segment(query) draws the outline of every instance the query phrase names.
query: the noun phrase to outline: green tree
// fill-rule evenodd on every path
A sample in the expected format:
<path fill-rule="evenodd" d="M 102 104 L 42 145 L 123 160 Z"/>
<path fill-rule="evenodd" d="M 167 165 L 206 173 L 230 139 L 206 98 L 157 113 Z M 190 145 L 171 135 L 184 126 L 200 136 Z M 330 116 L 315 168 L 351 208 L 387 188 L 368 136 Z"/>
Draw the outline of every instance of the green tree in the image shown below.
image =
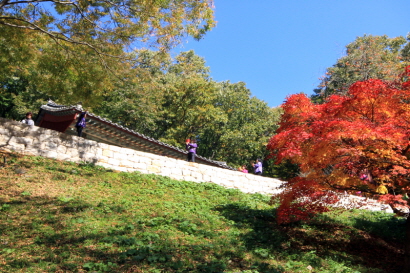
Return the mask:
<path fill-rule="evenodd" d="M 223 82 L 219 84 L 220 87 L 215 100 L 215 105 L 225 117 L 214 123 L 212 127 L 206 128 L 201 136 L 201 144 L 199 152 L 208 157 L 221 161 L 226 161 L 231 164 L 239 166 L 245 164 L 257 158 L 264 158 L 266 148 L 266 144 L 269 138 L 276 130 L 276 123 L 279 118 L 279 113 L 272 108 L 268 107 L 266 103 L 256 98 L 251 96 L 250 90 L 246 88 L 245 83 L 241 82 L 233 84 L 229 82 Z"/>
<path fill-rule="evenodd" d="M 115 2 L 98 0 L 89 1 L 77 0 L 65 1 L 49 0 L 22 1 L 0 0 L 0 24 L 4 29 L 12 28 L 14 32 L 34 32 L 43 33 L 49 39 L 57 43 L 71 43 L 92 48 L 98 54 L 102 56 L 110 56 L 112 47 L 117 48 L 122 48 L 135 45 L 140 48 L 144 45 L 154 45 L 164 49 L 168 49 L 177 43 L 183 37 L 188 34 L 198 39 L 214 26 L 213 10 L 212 1 L 206 0 L 182 0 L 124 1 L 120 0 Z"/>
<path fill-rule="evenodd" d="M 221 161 L 225 161 L 234 166 L 245 164 L 258 157 L 263 158 L 267 152 L 265 146 L 269 138 L 275 131 L 281 112 L 280 108 L 271 108 L 264 102 L 252 97 L 250 91 L 242 82 L 233 84 L 228 82 L 217 83 L 210 78 L 209 71 L 204 59 L 198 56 L 192 51 L 182 52 L 172 62 L 168 54 L 161 56 L 162 52 L 140 51 L 136 62 L 129 77 L 133 79 L 126 85 L 118 86 L 114 92 L 107 94 L 100 106 L 93 111 L 116 122 L 135 130 L 180 148 L 184 148 L 185 138 L 194 137 L 199 141 L 198 153 L 203 156 Z"/>
<path fill-rule="evenodd" d="M 40 92 L 34 92 L 29 85 L 26 79 L 17 77 L 13 77 L 1 82 L 0 83 L 0 116 L 12 119 L 18 120 L 23 119 L 24 113 L 31 112 L 35 115 L 37 110 L 44 102 L 44 95 Z"/>
<path fill-rule="evenodd" d="M 327 69 L 326 73 L 317 89 L 314 90 L 315 94 L 312 98 L 318 102 L 323 102 L 325 98 L 333 94 L 345 95 L 348 91 L 349 87 L 355 82 L 371 79 L 394 80 L 401 72 L 403 68 L 407 65 L 409 60 L 406 61 L 403 56 L 403 50 L 406 46 L 406 39 L 400 36 L 395 38 L 390 38 L 385 35 L 381 36 L 364 35 L 363 37 L 359 37 L 353 42 L 346 46 L 346 55 L 339 59 L 335 65 Z"/>
<path fill-rule="evenodd" d="M 117 2 L 103 1 L 22 1 L 0 0 L 0 82 L 6 82 L 17 77 L 28 81 L 28 89 L 34 92 L 41 90 L 45 98 L 53 97 L 63 104 L 71 104 L 80 101 L 88 107 L 99 105 L 104 97 L 118 88 L 135 83 L 121 83 L 135 78 L 131 74 L 137 75 L 138 71 L 133 69 L 139 55 L 135 50 L 147 47 L 153 47 L 164 53 L 181 41 L 187 34 L 199 39 L 214 26 L 212 2 L 207 0 L 187 0 L 121 1 Z M 3 88 L 3 94 L 8 90 Z"/>
<path fill-rule="evenodd" d="M 72 104 L 82 100 L 85 105 L 99 104 L 102 94 L 111 92 L 114 88 L 114 84 L 118 81 L 123 81 L 128 79 L 118 77 L 125 72 L 123 71 L 130 69 L 131 63 L 119 63 L 113 59 L 107 59 L 105 63 L 112 69 L 115 68 L 115 74 L 101 65 L 100 59 L 89 47 L 78 48 L 74 55 L 73 52 L 75 45 L 67 43 L 63 46 L 50 42 L 43 34 L 33 33 L 29 32 L 25 34 L 12 31 L 9 27 L 0 40 L 0 82 L 7 82 L 16 78 L 24 79 L 27 83 L 27 90 L 43 94 L 43 100 L 53 97 L 57 99 L 59 103 L 66 104 Z M 4 93 L 8 89 L 3 89 Z"/>
<path fill-rule="evenodd" d="M 130 79 L 127 81 L 117 81 L 113 91 L 104 95 L 102 102 L 98 105 L 93 107 L 92 111 L 115 122 L 144 134 L 154 137 L 158 129 L 157 123 L 161 118 L 162 104 L 165 90 L 164 79 L 167 69 L 172 62 L 169 54 L 147 50 L 139 50 L 133 67 L 128 71 L 125 77 Z"/>
<path fill-rule="evenodd" d="M 181 146 L 186 138 L 199 136 L 201 131 L 208 126 L 224 118 L 221 113 L 214 105 L 217 90 L 216 83 L 209 78 L 209 68 L 205 66 L 205 60 L 197 55 L 191 50 L 191 51 L 181 53 L 175 58 L 175 62 L 169 67 L 164 78 L 164 99 L 162 105 L 162 109 L 161 118 L 158 122 L 158 130 L 156 133 L 156 137 L 173 145 Z"/>

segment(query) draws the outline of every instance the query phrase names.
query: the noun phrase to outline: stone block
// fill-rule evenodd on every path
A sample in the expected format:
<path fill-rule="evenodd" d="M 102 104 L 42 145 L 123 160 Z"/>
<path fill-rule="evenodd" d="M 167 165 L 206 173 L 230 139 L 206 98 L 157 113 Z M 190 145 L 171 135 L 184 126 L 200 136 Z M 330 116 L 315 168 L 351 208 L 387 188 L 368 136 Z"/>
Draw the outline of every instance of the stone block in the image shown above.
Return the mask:
<path fill-rule="evenodd" d="M 94 153 L 100 157 L 102 156 L 102 152 L 103 150 L 102 149 L 98 147 L 94 147 Z"/>
<path fill-rule="evenodd" d="M 121 151 L 119 151 L 123 154 L 125 154 L 129 156 L 132 155 L 134 155 L 135 150 L 128 148 L 121 148 Z"/>
<path fill-rule="evenodd" d="M 134 164 L 134 163 L 130 161 L 125 159 L 126 160 L 121 160 L 120 163 L 120 167 L 133 168 Z"/>
<path fill-rule="evenodd" d="M 160 166 L 158 167 L 164 166 L 164 161 L 162 160 L 152 160 L 151 164 L 154 166 Z"/>
<path fill-rule="evenodd" d="M 180 169 L 174 168 L 176 169 L 171 169 L 171 174 L 179 176 L 182 176 L 182 169 Z"/>
<path fill-rule="evenodd" d="M 120 165 L 120 161 L 116 159 L 112 158 L 111 157 L 108 161 L 108 165 L 109 163 L 114 169 L 114 167 L 118 167 Z"/>
<path fill-rule="evenodd" d="M 2 127 L 0 127 L 0 134 L 3 135 L 9 135 L 10 131 L 6 128 Z"/>
<path fill-rule="evenodd" d="M 12 144 L 9 143 L 9 145 L 5 146 L 9 149 L 16 152 L 22 152 L 24 151 L 26 146 L 23 144 L 14 143 Z"/>
<path fill-rule="evenodd" d="M 163 166 L 170 169 L 177 168 L 179 168 L 180 167 L 176 161 L 170 161 L 166 160 L 168 161 L 164 161 L 164 165 Z"/>
<path fill-rule="evenodd" d="M 111 165 L 108 164 L 103 162 L 97 162 L 96 165 L 103 167 L 107 169 L 112 169 Z"/>
<path fill-rule="evenodd" d="M 74 139 L 70 138 L 71 139 L 66 139 L 62 141 L 61 145 L 63 145 L 68 148 L 70 148 L 77 149 L 78 147 L 76 140 L 75 142 Z"/>
<path fill-rule="evenodd" d="M 161 170 L 159 166 L 150 165 L 149 167 L 148 165 L 146 170 L 151 173 L 158 174 L 162 171 Z"/>
<path fill-rule="evenodd" d="M 143 174 L 149 174 L 150 172 L 146 169 L 138 169 L 137 171 Z"/>
<path fill-rule="evenodd" d="M 141 170 L 146 170 L 147 168 L 147 164 L 143 163 L 134 163 L 133 166 L 134 169 Z"/>
<path fill-rule="evenodd" d="M 104 156 L 98 156 L 97 159 L 98 157 L 98 161 L 96 162 L 103 163 L 108 163 L 109 158 Z"/>
<path fill-rule="evenodd" d="M 93 153 L 80 153 L 80 159 L 81 157 L 83 161 L 90 162 L 96 162 L 98 161 L 98 157 Z"/>
<path fill-rule="evenodd" d="M 111 150 L 107 149 L 103 149 L 102 152 L 102 154 L 103 156 L 111 158 L 114 157 L 114 152 Z"/>
<path fill-rule="evenodd" d="M 30 156 L 40 156 L 40 155 L 37 150 L 33 150 L 29 149 L 26 148 L 22 153 L 22 154 Z"/>
<path fill-rule="evenodd" d="M 71 161 L 72 158 L 70 157 L 71 156 L 65 153 L 57 153 L 57 158 L 55 159 L 67 161 Z"/>
<path fill-rule="evenodd" d="M 178 160 L 171 158 L 167 157 L 164 161 L 163 159 L 164 163 L 164 166 L 166 167 L 175 168 L 173 167 L 178 166 L 178 162 L 179 164 Z"/>
<path fill-rule="evenodd" d="M 127 157 L 127 155 L 119 152 L 114 152 L 113 154 L 113 158 L 116 159 L 120 160 Z"/>
<path fill-rule="evenodd" d="M 135 163 L 139 162 L 139 158 L 138 157 L 133 155 L 130 155 L 126 158 L 128 158 L 128 160 L 134 163 Z"/>
<path fill-rule="evenodd" d="M 127 172 L 127 168 L 125 167 L 121 167 L 117 166 L 115 167 L 111 167 L 115 170 L 117 170 L 121 172 Z"/>
<path fill-rule="evenodd" d="M 183 180 L 192 182 L 199 183 L 203 181 L 199 181 L 194 178 L 191 176 L 183 176 Z"/>
<path fill-rule="evenodd" d="M 179 175 L 172 173 L 168 176 L 172 179 L 179 180 L 184 180 L 184 177 L 181 175 Z"/>
<path fill-rule="evenodd" d="M 162 167 L 160 171 L 160 175 L 165 176 L 169 176 L 171 173 L 171 169 L 170 169 L 166 167 Z"/>
<path fill-rule="evenodd" d="M 120 152 L 122 148 L 118 146 L 110 145 L 109 146 L 110 148 L 109 149 L 114 152 Z"/>
<path fill-rule="evenodd" d="M 64 145 L 59 145 L 56 150 L 57 150 L 57 153 L 66 154 L 67 152 L 67 147 L 63 146 Z"/>
<path fill-rule="evenodd" d="M 148 158 L 144 157 L 139 157 L 138 162 L 140 163 L 151 164 L 151 162 L 152 160 Z"/>
<path fill-rule="evenodd" d="M 205 182 L 211 182 L 211 176 L 210 176 L 206 174 L 202 174 L 202 178 L 203 176 L 202 180 Z"/>
<path fill-rule="evenodd" d="M 70 157 L 75 158 L 79 157 L 80 153 L 79 153 L 78 149 L 74 148 L 67 148 L 66 152 Z"/>
<path fill-rule="evenodd" d="M 199 181 L 204 181 L 203 179 L 203 175 L 199 172 L 193 172 L 191 175 L 192 177 Z"/>
<path fill-rule="evenodd" d="M 98 143 L 97 146 L 98 147 L 102 149 L 109 149 L 110 145 L 109 145 L 105 143 Z"/>
<path fill-rule="evenodd" d="M 45 150 L 41 152 L 41 156 L 54 159 L 57 159 L 58 155 L 59 154 L 55 151 L 49 151 Z"/>

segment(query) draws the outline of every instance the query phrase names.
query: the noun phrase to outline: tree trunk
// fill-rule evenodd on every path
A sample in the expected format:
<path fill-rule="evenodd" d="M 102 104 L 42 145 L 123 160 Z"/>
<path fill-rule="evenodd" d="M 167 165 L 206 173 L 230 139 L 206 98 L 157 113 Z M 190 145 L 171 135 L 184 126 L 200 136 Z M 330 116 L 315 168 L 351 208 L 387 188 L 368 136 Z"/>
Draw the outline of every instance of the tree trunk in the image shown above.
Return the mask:
<path fill-rule="evenodd" d="M 404 267 L 402 271 L 401 272 L 405 273 L 409 273 L 410 271 L 410 216 L 408 216 L 406 221 L 405 234 L 404 249 L 405 253 L 404 262 Z"/>

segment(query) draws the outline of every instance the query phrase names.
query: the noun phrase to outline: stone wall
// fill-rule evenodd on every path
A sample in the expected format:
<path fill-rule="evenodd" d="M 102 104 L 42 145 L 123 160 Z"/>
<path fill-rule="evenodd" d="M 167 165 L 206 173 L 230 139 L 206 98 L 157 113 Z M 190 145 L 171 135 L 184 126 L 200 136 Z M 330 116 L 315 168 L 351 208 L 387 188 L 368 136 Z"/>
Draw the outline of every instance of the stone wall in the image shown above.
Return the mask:
<path fill-rule="evenodd" d="M 7 151 L 12 151 L 28 155 L 42 156 L 59 160 L 64 160 L 76 162 L 91 162 L 97 165 L 120 171 L 129 172 L 138 171 L 142 173 L 163 175 L 174 179 L 198 182 L 211 182 L 229 188 L 235 188 L 248 193 L 253 193 L 272 194 L 280 192 L 279 187 L 284 183 L 277 179 L 263 177 L 201 164 L 193 163 L 157 155 L 97 142 L 47 129 L 34 126 L 29 126 L 19 122 L 6 119 L 0 118 L 0 150 Z"/>

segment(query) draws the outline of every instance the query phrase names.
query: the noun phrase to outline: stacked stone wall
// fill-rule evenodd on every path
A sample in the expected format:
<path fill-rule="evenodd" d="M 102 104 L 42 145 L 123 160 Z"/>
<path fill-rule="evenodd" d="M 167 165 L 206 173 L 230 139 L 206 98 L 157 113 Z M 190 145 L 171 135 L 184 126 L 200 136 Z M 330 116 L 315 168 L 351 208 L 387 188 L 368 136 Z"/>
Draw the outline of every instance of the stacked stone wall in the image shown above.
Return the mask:
<path fill-rule="evenodd" d="M 236 171 L 194 163 L 188 162 L 167 157 L 106 144 L 97 142 L 47 129 L 34 126 L 29 126 L 20 122 L 0 118 L 0 150 L 7 151 L 12 151 L 28 155 L 41 156 L 61 160 L 76 162 L 89 162 L 101 166 L 119 171 L 130 172 L 138 171 L 142 173 L 163 175 L 174 179 L 198 182 L 211 182 L 229 188 L 235 188 L 248 193 L 253 193 L 272 194 L 280 192 L 279 187 L 284 183 L 277 179 L 270 178 L 243 173 Z"/>

